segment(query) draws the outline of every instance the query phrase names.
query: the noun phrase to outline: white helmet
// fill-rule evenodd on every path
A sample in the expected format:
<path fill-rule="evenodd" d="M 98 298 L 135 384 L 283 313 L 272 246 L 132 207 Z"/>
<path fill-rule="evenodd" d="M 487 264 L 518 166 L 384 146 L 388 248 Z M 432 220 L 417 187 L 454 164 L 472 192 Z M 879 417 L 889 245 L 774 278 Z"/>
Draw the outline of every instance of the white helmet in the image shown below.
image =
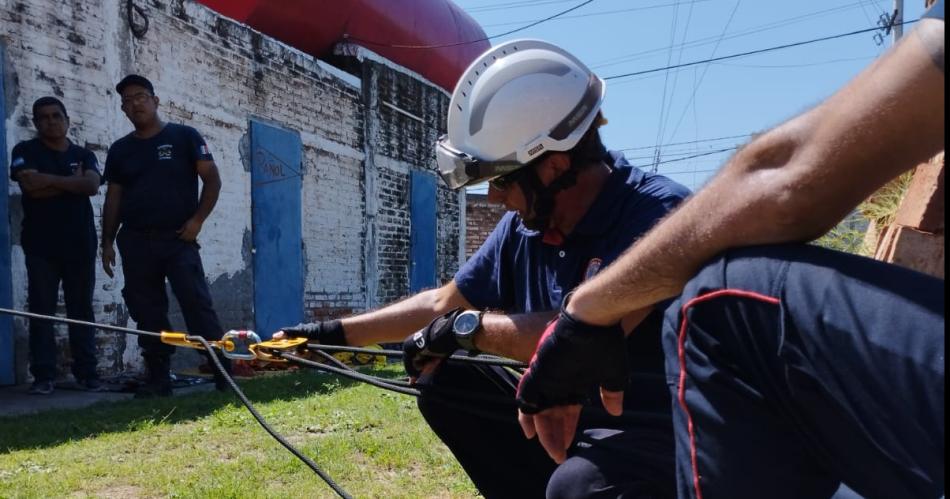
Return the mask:
<path fill-rule="evenodd" d="M 447 122 L 447 134 L 440 137 L 436 149 L 439 172 L 446 184 L 454 189 L 488 180 L 517 170 L 547 151 L 567 151 L 574 147 L 587 131 L 602 105 L 606 84 L 575 57 L 557 46 L 538 40 L 518 40 L 508 42 L 490 49 L 475 60 L 458 81 L 450 101 Z"/>

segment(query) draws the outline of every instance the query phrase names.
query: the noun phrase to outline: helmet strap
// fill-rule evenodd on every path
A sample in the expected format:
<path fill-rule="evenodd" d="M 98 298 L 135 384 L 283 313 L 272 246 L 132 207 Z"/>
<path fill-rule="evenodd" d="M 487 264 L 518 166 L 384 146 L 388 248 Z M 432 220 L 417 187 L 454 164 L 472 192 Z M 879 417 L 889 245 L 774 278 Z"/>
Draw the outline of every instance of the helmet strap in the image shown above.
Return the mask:
<path fill-rule="evenodd" d="M 519 176 L 517 182 L 522 191 L 525 198 L 526 205 L 534 216 L 531 221 L 522 221 L 528 229 L 544 232 L 549 228 L 550 221 L 554 208 L 556 194 L 576 184 L 578 168 L 572 160 L 570 167 L 559 177 L 546 187 L 542 182 L 535 168 L 528 166 L 529 170 L 526 174 Z"/>

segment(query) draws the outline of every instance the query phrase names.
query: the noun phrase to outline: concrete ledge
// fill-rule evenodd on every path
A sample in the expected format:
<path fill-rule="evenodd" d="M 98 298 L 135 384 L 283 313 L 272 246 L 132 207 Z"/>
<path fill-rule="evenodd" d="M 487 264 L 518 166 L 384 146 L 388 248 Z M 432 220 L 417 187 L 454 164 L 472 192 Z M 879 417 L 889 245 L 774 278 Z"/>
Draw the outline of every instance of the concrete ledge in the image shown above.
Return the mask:
<path fill-rule="evenodd" d="M 133 399 L 133 393 L 113 392 L 90 392 L 74 389 L 56 388 L 50 395 L 32 395 L 28 393 L 30 383 L 0 388 L 0 417 L 20 416 L 58 410 L 78 409 L 103 402 L 115 402 Z M 214 383 L 205 383 L 198 385 L 176 388 L 173 396 L 179 396 L 197 392 L 214 391 Z"/>

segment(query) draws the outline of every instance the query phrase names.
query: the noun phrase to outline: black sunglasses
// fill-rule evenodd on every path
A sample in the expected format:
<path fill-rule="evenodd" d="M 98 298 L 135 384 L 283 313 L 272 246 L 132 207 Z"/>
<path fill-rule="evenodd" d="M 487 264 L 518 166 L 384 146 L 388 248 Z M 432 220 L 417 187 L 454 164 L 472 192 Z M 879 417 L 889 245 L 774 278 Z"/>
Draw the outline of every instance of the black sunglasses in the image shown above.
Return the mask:
<path fill-rule="evenodd" d="M 493 188 L 500 191 L 506 190 L 509 186 L 518 181 L 518 180 L 524 172 L 528 165 L 525 166 L 507 174 L 495 178 L 488 181 L 489 185 Z"/>
<path fill-rule="evenodd" d="M 542 162 L 550 155 L 552 151 L 548 151 L 525 164 L 520 168 L 514 171 L 488 181 L 489 185 L 497 190 L 502 191 L 508 188 L 514 183 L 518 181 L 529 169 Z"/>

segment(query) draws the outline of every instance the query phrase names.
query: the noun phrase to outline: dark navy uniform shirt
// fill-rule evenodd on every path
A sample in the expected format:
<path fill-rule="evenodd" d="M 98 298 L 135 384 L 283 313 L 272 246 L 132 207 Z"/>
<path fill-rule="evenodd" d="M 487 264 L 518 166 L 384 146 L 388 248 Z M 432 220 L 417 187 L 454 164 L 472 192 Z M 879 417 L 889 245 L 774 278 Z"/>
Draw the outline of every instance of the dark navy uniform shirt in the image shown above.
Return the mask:
<path fill-rule="evenodd" d="M 482 246 L 461 268 L 455 276 L 455 283 L 468 302 L 478 309 L 500 310 L 509 313 L 537 312 L 558 309 L 562 296 L 613 261 L 636 240 L 691 193 L 687 188 L 663 176 L 647 173 L 628 164 L 620 153 L 610 152 L 607 161 L 613 169 L 597 198 L 573 231 L 557 246 L 544 243 L 542 234 L 525 228 L 516 212 L 507 212 Z"/>
<path fill-rule="evenodd" d="M 23 215 L 21 243 L 25 253 L 50 258 L 84 259 L 95 258 L 97 245 L 92 206 L 88 195 L 65 192 L 48 198 L 32 198 L 25 194 L 22 197 Z M 83 172 L 91 170 L 99 174 L 99 166 L 95 154 L 70 142 L 67 150 L 63 152 L 50 149 L 39 138 L 18 143 L 12 150 L 10 168 L 11 178 L 15 180 L 19 171 L 32 169 L 44 174 L 71 176 L 79 169 Z"/>
<path fill-rule="evenodd" d="M 944 0 L 937 0 L 924 14 L 922 17 L 925 18 L 932 18 L 942 20 L 944 20 Z"/>
<path fill-rule="evenodd" d="M 118 184 L 122 189 L 119 218 L 120 222 L 124 227 L 137 230 L 177 230 L 196 212 L 199 202 L 199 191 L 196 161 L 214 160 L 204 140 L 196 130 L 187 126 L 168 123 L 156 136 L 146 139 L 137 138 L 131 133 L 113 143 L 108 152 L 104 175 L 105 181 Z"/>

